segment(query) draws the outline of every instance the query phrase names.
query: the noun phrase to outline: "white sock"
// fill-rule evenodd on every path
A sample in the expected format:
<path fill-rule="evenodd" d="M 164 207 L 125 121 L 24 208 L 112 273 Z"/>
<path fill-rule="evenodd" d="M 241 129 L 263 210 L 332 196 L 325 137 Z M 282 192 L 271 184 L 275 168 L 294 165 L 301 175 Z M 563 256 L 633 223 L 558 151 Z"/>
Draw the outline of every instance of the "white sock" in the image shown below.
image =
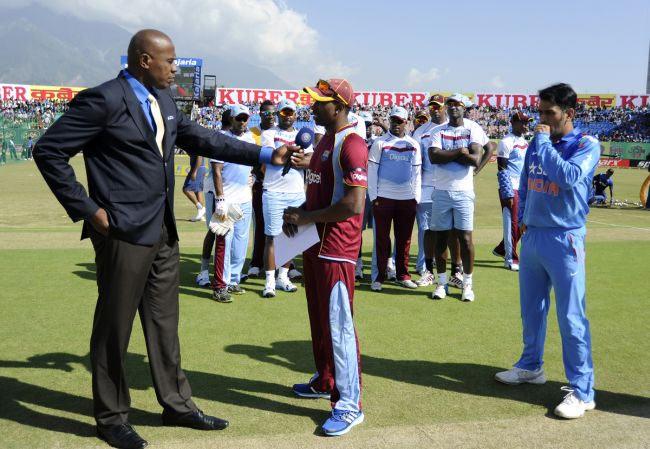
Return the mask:
<path fill-rule="evenodd" d="M 275 286 L 275 270 L 270 270 L 265 272 L 266 280 L 266 285 L 269 286 Z"/>
<path fill-rule="evenodd" d="M 196 208 L 197 206 L 198 211 L 199 210 L 203 209 L 204 206 L 200 203 L 197 203 Z"/>
<path fill-rule="evenodd" d="M 471 286 L 472 284 L 472 274 L 463 273 L 463 284 L 466 285 Z"/>
<path fill-rule="evenodd" d="M 201 271 L 205 271 L 209 269 L 210 258 L 204 259 L 202 257 L 201 262 Z"/>
<path fill-rule="evenodd" d="M 279 270 L 278 278 L 287 279 L 288 277 L 288 273 L 289 269 L 284 267 L 280 267 Z"/>
<path fill-rule="evenodd" d="M 447 283 L 447 274 L 445 273 L 438 273 L 438 280 L 439 278 L 438 284 L 441 285 L 446 285 Z"/>

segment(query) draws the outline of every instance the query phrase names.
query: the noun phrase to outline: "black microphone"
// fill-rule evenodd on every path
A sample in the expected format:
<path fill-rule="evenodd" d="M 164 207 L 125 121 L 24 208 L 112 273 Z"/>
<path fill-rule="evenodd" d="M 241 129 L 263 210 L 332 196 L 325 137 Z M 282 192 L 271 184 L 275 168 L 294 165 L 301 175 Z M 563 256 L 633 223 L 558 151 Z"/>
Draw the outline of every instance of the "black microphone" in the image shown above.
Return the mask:
<path fill-rule="evenodd" d="M 295 144 L 304 150 L 305 149 L 312 145 L 314 138 L 314 130 L 308 127 L 302 127 L 298 132 L 295 138 Z M 291 168 L 291 158 L 289 157 L 286 162 L 283 168 L 282 172 L 282 176 L 284 176 L 288 173 Z"/>

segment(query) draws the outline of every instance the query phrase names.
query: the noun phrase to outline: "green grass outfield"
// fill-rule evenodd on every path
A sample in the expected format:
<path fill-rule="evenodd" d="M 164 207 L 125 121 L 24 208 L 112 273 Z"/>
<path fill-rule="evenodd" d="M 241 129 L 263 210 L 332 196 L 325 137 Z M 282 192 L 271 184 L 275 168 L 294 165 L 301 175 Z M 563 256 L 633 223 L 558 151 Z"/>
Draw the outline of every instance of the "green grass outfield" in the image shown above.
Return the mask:
<path fill-rule="evenodd" d="M 554 305 L 551 310 L 545 358 L 548 383 L 543 386 L 506 387 L 493 381 L 493 374 L 517 361 L 521 347 L 517 275 L 504 270 L 491 251 L 501 231 L 493 164 L 477 177 L 475 303 L 460 303 L 457 290 L 447 300 L 434 302 L 427 297 L 432 288 L 410 291 L 387 283 L 382 293 L 370 293 L 367 282 L 358 287 L 355 297 L 356 320 L 363 357 L 365 423 L 338 440 L 318 436 L 317 427 L 327 417 L 328 401 L 293 398 L 289 386 L 308 379 L 313 371 L 304 289 L 269 300 L 260 299 L 261 279 L 243 285 L 250 291 L 227 305 L 210 301 L 210 292 L 194 286 L 205 225 L 186 221 L 195 211 L 180 191 L 181 178 L 177 178 L 176 200 L 181 239 L 181 338 L 183 361 L 198 405 L 207 412 L 232 420 L 229 430 L 209 433 L 160 427 L 159 408 L 152 388 L 140 324 L 136 321 L 126 364 L 133 408 L 130 421 L 155 448 L 384 447 L 650 447 L 650 315 L 649 308 L 650 212 L 624 209 L 595 209 L 590 216 L 587 250 L 588 313 L 592 328 L 598 409 L 581 420 L 566 422 L 552 418 L 552 408 L 562 399 L 563 369 Z M 0 167 L 0 429 L 0 448 L 59 448 L 108 447 L 94 437 L 88 351 L 96 291 L 91 244 L 79 241 L 80 225 L 70 223 L 31 162 Z M 616 198 L 638 201 L 638 190 L 648 172 L 618 169 L 614 177 Z M 364 242 L 365 260 L 369 264 L 371 235 L 366 231 Z M 75 157 L 76 173 L 83 179 L 83 162 Z"/>

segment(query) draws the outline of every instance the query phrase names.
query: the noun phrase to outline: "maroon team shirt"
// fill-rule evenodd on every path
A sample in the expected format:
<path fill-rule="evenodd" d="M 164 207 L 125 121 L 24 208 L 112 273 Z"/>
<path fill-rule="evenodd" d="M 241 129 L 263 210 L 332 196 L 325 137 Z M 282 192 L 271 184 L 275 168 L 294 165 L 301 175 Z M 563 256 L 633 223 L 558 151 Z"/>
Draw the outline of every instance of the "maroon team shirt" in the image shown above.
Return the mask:
<path fill-rule="evenodd" d="M 326 133 L 314 150 L 306 176 L 307 187 L 305 208 L 309 211 L 327 208 L 340 200 L 344 192 L 344 186 L 356 186 L 367 188 L 367 169 L 368 151 L 365 141 L 358 134 L 349 131 L 355 125 L 349 124 L 339 130 L 336 135 L 347 134 L 344 140 L 338 158 L 335 152 L 335 133 Z M 319 236 L 321 241 L 307 250 L 310 255 L 317 255 L 322 258 L 356 264 L 361 242 L 361 232 L 363 216 L 363 212 L 340 222 L 316 223 Z M 338 198 L 333 201 L 335 194 Z"/>

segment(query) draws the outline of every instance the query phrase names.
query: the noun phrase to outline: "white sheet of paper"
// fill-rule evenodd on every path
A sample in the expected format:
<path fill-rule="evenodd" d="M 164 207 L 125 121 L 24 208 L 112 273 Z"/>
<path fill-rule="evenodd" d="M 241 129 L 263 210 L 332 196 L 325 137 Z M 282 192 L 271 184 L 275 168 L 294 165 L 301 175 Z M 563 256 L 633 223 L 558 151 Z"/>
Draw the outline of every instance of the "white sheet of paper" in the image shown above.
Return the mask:
<path fill-rule="evenodd" d="M 298 228 L 297 234 L 292 237 L 288 237 L 284 232 L 274 238 L 275 265 L 280 267 L 304 251 L 320 241 L 316 227 L 312 222 L 312 224 L 300 226 Z"/>

